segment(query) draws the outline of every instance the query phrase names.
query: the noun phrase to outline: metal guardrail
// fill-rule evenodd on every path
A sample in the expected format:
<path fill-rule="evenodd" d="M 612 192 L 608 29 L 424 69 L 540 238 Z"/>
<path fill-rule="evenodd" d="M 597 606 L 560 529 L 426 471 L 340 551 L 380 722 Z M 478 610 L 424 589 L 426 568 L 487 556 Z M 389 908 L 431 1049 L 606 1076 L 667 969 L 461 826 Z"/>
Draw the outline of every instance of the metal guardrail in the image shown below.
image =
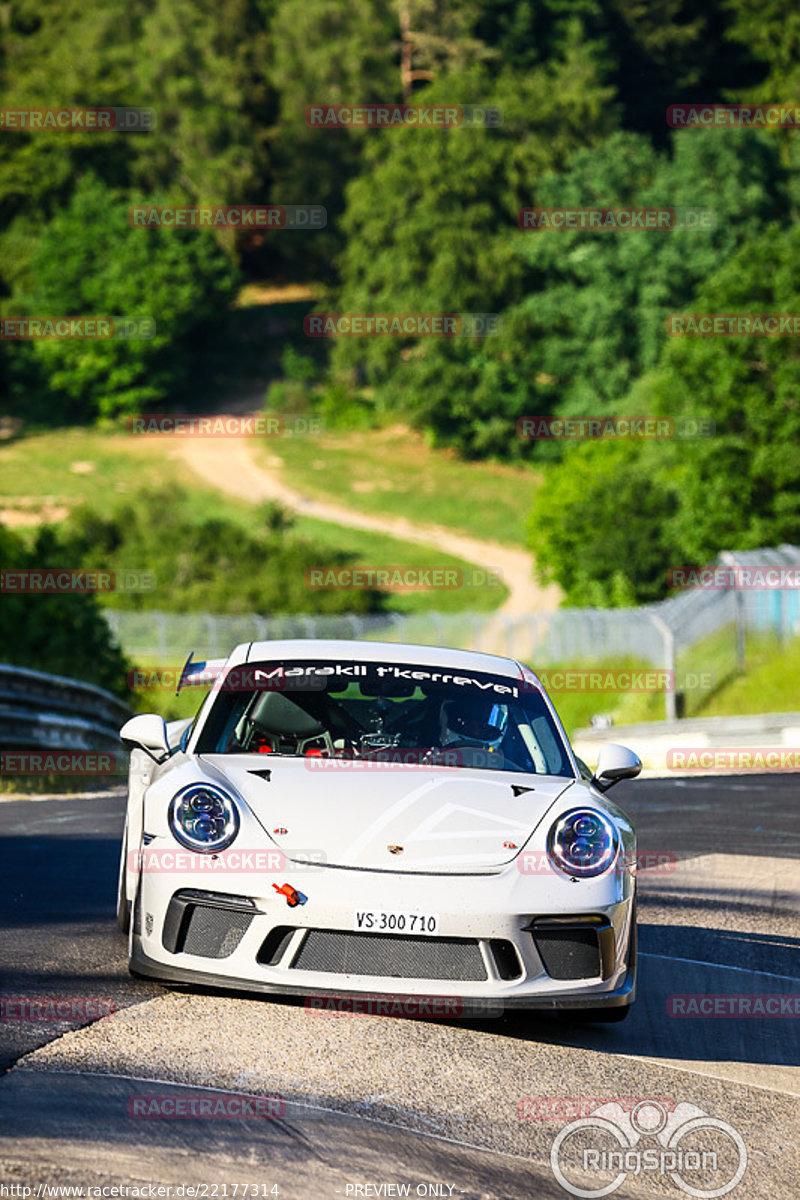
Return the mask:
<path fill-rule="evenodd" d="M 100 750 L 120 748 L 118 729 L 133 713 L 128 706 L 105 690 L 94 685 L 0 662 L 0 745 L 3 749 Z"/>
<path fill-rule="evenodd" d="M 800 767 L 800 712 L 758 714 L 743 716 L 706 717 L 575 730 L 571 738 L 576 754 L 589 763 L 595 763 L 600 745 L 607 742 L 620 743 L 633 749 L 642 759 L 646 775 L 690 777 L 694 775 L 727 773 L 751 773 L 761 770 L 797 771 Z"/>
<path fill-rule="evenodd" d="M 573 735 L 575 739 L 601 744 L 627 738 L 664 736 L 683 738 L 698 734 L 704 737 L 703 744 L 727 745 L 731 739 L 737 739 L 737 745 L 746 745 L 751 738 L 761 739 L 755 744 L 762 744 L 765 736 L 777 737 L 779 741 L 787 730 L 800 731 L 800 712 L 790 712 L 689 718 L 672 721 L 657 721 L 577 729 Z"/>

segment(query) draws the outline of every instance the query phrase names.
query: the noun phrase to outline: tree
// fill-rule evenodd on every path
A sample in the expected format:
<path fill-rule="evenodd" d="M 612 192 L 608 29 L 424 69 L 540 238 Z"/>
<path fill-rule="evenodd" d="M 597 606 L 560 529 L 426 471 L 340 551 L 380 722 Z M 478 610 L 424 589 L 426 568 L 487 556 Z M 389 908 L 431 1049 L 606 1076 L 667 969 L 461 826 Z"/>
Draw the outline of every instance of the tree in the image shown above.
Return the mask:
<path fill-rule="evenodd" d="M 138 411 L 166 398 L 184 379 L 193 357 L 193 347 L 230 304 L 237 285 L 238 271 L 208 231 L 131 227 L 127 219 L 128 203 L 142 199 L 111 191 L 95 177 L 87 176 L 79 183 L 70 202 L 43 231 L 32 260 L 29 276 L 19 282 L 13 315 L 55 316 L 88 315 L 150 319 L 154 324 L 154 336 L 130 339 L 34 341 L 27 346 L 27 368 L 37 381 L 33 396 L 28 388 L 17 396 L 16 411 L 29 419 L 60 423 Z"/>
<path fill-rule="evenodd" d="M 723 549 L 743 549 L 800 541 L 800 359 L 792 337 L 714 337 L 666 338 L 656 367 L 639 379 L 620 406 L 621 412 L 670 417 L 679 434 L 709 426 L 714 435 L 641 442 L 600 442 L 569 446 L 561 463 L 551 471 L 536 498 L 530 525 L 531 545 L 546 576 L 559 580 L 572 603 L 619 603 L 621 599 L 650 600 L 666 593 L 669 566 L 706 565 Z M 704 313 L 797 313 L 800 309 L 796 264 L 800 247 L 800 228 L 769 226 L 759 237 L 747 242 L 706 282 L 687 308 Z"/>
<path fill-rule="evenodd" d="M 613 409 L 639 375 L 655 364 L 663 344 L 664 319 L 669 312 L 688 303 L 697 288 L 747 240 L 773 220 L 789 221 L 790 208 L 785 176 L 772 141 L 757 133 L 708 131 L 675 135 L 671 155 L 656 154 L 644 137 L 618 132 L 599 147 L 578 152 L 568 173 L 548 176 L 537 190 L 537 206 L 635 205 L 709 211 L 713 227 L 639 232 L 540 230 L 520 234 L 520 252 L 528 267 L 528 294 L 509 323 L 517 341 L 485 345 L 490 357 L 495 349 L 509 354 L 515 364 L 508 385 L 516 398 L 527 392 L 533 413 L 592 414 Z"/>
<path fill-rule="evenodd" d="M 331 262 L 343 244 L 336 222 L 342 211 L 345 186 L 359 171 L 365 144 L 363 132 L 349 128 L 315 128 L 305 121 L 306 108 L 313 105 L 360 104 L 400 100 L 400 79 L 396 64 L 397 23 L 390 0 L 356 0 L 346 5 L 333 5 L 327 0 L 281 0 L 271 25 L 269 67 L 278 99 L 278 113 L 270 132 L 275 173 L 272 196 L 276 203 L 322 204 L 329 212 L 326 230 L 309 235 L 283 234 L 260 254 L 260 262 L 302 278 L 331 277 Z"/>
<path fill-rule="evenodd" d="M 72 513 L 61 535 L 72 562 L 96 569 L 123 571 L 128 568 L 145 569 L 154 575 L 154 590 L 109 595 L 106 602 L 112 607 L 249 614 L 370 612 L 383 609 L 383 594 L 372 588 L 358 591 L 312 589 L 307 584 L 306 569 L 347 565 L 352 556 L 296 534 L 291 518 L 281 509 L 267 505 L 256 511 L 247 529 L 226 517 L 198 518 L 187 495 L 176 484 L 142 491 L 136 499 L 116 506 L 112 512 L 100 512 L 86 505 Z"/>
<path fill-rule="evenodd" d="M 641 381 L 636 399 L 654 411 L 682 417 L 701 417 L 715 422 L 715 437 L 687 442 L 672 451 L 672 471 L 680 502 L 667 530 L 689 563 L 707 563 L 719 550 L 800 542 L 800 355 L 792 337 L 671 338 L 654 373 Z M 796 313 L 800 310 L 797 264 L 800 253 L 800 226 L 783 229 L 773 225 L 740 249 L 702 288 L 693 306 L 695 311 L 726 313 L 746 312 Z"/>
<path fill-rule="evenodd" d="M 557 580 L 564 591 L 567 605 L 603 607 L 641 603 L 661 598 L 665 591 L 667 565 L 677 560 L 667 531 L 669 514 L 678 506 L 675 490 L 668 478 L 654 475 L 636 443 L 623 441 L 581 443 L 570 448 L 562 463 L 550 469 L 545 485 L 537 492 L 529 522 L 529 544 L 536 557 L 537 568 L 543 581 Z"/>
<path fill-rule="evenodd" d="M 112 635 L 94 594 L 15 594 L 7 592 L 0 603 L 0 660 L 94 683 L 123 698 L 129 698 L 126 676 L 129 665 Z M 64 570 L 65 562 L 64 547 L 55 531 L 49 528 L 40 530 L 30 548 L 12 531 L 0 525 L 0 559 L 6 569 Z"/>
<path fill-rule="evenodd" d="M 451 128 L 399 128 L 372 135 L 364 173 L 350 186 L 344 223 L 347 246 L 340 263 L 342 284 L 330 307 L 347 312 L 499 312 L 521 296 L 524 272 L 518 249 L 509 233 L 536 180 L 610 128 L 609 91 L 598 83 L 592 62 L 576 43 L 562 63 L 521 76 L 507 72 L 494 82 L 484 68 L 439 80 L 424 91 L 425 104 L 478 104 L 498 107 L 504 116 L 501 126 Z M 374 389 L 377 410 L 391 413 L 400 403 L 413 420 L 436 428 L 451 421 L 451 359 L 463 364 L 475 350 L 467 338 L 446 347 L 432 339 L 355 338 L 338 341 L 332 351 L 332 379 L 348 378 L 353 385 L 365 384 Z M 444 364 L 447 369 L 432 398 L 422 384 Z M 433 403 L 442 410 L 431 416 Z"/>

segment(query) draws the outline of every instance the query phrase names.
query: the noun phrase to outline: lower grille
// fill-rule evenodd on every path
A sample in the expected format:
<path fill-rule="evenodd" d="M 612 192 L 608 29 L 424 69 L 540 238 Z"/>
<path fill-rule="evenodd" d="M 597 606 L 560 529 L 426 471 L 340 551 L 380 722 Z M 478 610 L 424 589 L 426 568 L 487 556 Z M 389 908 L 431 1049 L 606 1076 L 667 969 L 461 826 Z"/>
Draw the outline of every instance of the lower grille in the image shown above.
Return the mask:
<path fill-rule="evenodd" d="M 553 979 L 566 980 L 592 978 L 601 974 L 600 954 L 596 930 L 590 928 L 580 929 L 548 930 L 535 931 L 533 935 L 537 951 L 548 975 Z"/>
<path fill-rule="evenodd" d="M 172 896 L 165 920 L 162 938 L 164 948 L 173 953 L 186 953 L 208 958 L 221 959 L 229 956 L 236 950 L 256 914 L 252 902 L 243 898 L 227 897 L 187 889 Z"/>
<path fill-rule="evenodd" d="M 477 940 L 456 938 L 442 939 L 384 936 L 377 934 L 310 929 L 291 965 L 292 969 L 338 974 L 403 978 L 472 981 L 486 980 L 488 976 Z"/>
<path fill-rule="evenodd" d="M 191 909 L 191 915 L 182 948 L 183 952 L 209 958 L 225 958 L 235 951 L 253 919 L 251 914 L 233 912 L 201 906 Z"/>

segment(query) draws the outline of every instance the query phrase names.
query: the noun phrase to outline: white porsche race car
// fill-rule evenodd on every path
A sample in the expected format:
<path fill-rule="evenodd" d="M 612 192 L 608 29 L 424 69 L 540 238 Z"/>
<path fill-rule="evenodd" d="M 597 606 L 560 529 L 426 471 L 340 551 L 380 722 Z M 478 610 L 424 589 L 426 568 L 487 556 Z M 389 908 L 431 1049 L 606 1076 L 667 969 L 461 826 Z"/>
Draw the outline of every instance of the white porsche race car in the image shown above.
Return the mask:
<path fill-rule="evenodd" d="M 413 645 L 297 640 L 242 644 L 223 662 L 186 664 L 185 679 L 214 681 L 194 720 L 170 723 L 153 714 L 136 715 L 120 731 L 132 757 L 118 891 L 118 920 L 128 936 L 131 971 L 163 981 L 319 997 L 456 997 L 464 1013 L 488 1011 L 488 1006 L 553 1009 L 584 1020 L 621 1020 L 636 995 L 635 835 L 628 817 L 603 794 L 616 780 L 637 776 L 642 764 L 629 749 L 604 746 L 595 776 L 577 759 L 543 687 L 532 671 L 513 659 Z"/>

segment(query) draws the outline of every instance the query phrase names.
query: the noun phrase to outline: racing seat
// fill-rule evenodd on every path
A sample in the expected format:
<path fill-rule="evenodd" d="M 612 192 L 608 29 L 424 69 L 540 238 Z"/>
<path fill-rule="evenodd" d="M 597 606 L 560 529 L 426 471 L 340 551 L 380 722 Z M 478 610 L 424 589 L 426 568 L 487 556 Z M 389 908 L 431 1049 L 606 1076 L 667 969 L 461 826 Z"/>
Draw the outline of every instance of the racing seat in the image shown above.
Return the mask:
<path fill-rule="evenodd" d="M 324 749 L 333 752 L 333 744 L 329 734 L 319 720 L 306 712 L 296 703 L 281 693 L 268 691 L 256 697 L 238 723 L 234 732 L 235 741 L 245 749 L 258 748 L 257 744 L 266 740 L 269 749 L 275 752 L 294 754 L 303 754 L 310 745 L 321 742 Z"/>

